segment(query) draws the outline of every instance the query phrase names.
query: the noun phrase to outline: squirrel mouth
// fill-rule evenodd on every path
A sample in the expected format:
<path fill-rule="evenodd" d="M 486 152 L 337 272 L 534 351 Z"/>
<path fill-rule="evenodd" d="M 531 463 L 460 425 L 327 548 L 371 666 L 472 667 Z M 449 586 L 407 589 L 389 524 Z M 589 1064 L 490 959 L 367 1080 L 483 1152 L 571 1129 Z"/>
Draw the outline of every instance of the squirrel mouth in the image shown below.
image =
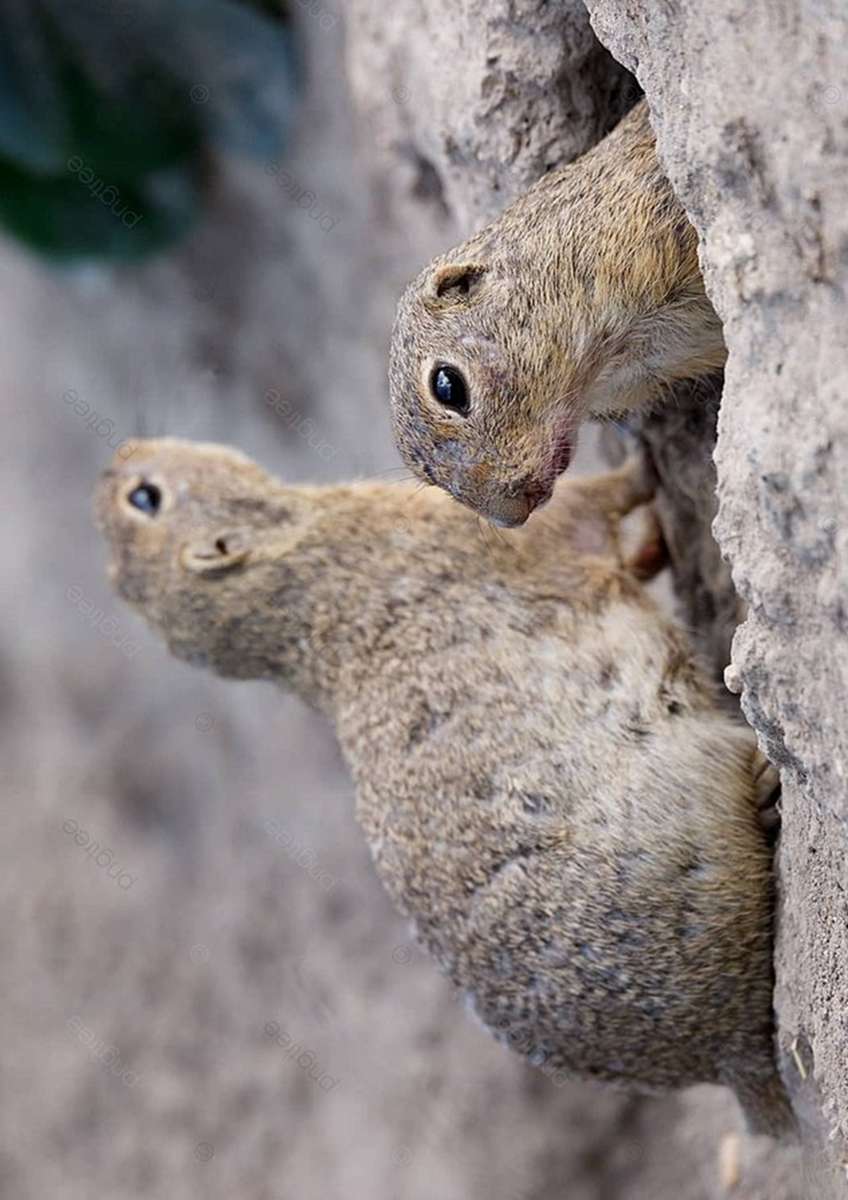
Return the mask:
<path fill-rule="evenodd" d="M 514 528 L 524 524 L 533 513 L 551 499 L 557 479 L 569 466 L 574 452 L 575 439 L 570 429 L 555 435 L 550 456 L 545 470 L 537 475 L 525 476 L 509 485 L 500 485 L 482 502 L 471 501 L 470 505 L 493 524 L 505 528 Z M 447 488 L 458 498 L 470 502 L 451 488 Z"/>
<path fill-rule="evenodd" d="M 573 455 L 574 447 L 574 441 L 570 432 L 561 432 L 555 436 L 552 449 L 550 464 L 545 476 L 526 490 L 525 497 L 530 507 L 531 512 L 546 503 L 551 498 L 557 478 L 569 467 Z"/>

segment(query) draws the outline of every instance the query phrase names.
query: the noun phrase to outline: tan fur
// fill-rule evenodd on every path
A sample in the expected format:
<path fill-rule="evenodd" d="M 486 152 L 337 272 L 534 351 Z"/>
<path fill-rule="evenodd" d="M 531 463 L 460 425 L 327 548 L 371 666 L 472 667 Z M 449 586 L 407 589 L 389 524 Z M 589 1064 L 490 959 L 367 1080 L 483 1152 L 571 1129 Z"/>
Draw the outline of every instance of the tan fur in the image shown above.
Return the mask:
<path fill-rule="evenodd" d="M 755 812 L 756 746 L 751 732 L 721 711 L 686 642 L 615 555 L 618 517 L 650 497 L 651 483 L 632 464 L 601 478 L 564 480 L 547 511 L 524 529 L 497 536 L 439 491 L 379 483 L 317 488 L 283 486 L 240 454 L 217 447 L 167 440 L 139 442 L 118 457 L 97 488 L 96 518 L 111 546 L 113 582 L 182 657 L 228 676 L 270 678 L 330 714 L 358 787 L 358 815 L 385 887 L 480 1019 L 503 1040 L 555 1076 L 563 1070 L 648 1091 L 713 1080 L 735 1087 L 755 1129 L 783 1129 L 789 1112 L 772 1056 L 770 855 Z M 164 498 L 158 515 L 146 516 L 127 504 L 127 495 L 141 479 L 159 485 Z"/>
<path fill-rule="evenodd" d="M 654 402 L 673 381 L 705 375 L 723 366 L 725 355 L 720 323 L 705 293 L 698 262 L 696 234 L 660 168 L 644 101 L 601 144 L 572 164 L 548 174 L 483 231 L 434 261 L 413 281 L 399 303 L 391 349 L 390 390 L 398 446 L 409 466 L 488 518 L 505 525 L 519 524 L 548 496 L 586 417 L 643 408 Z M 458 367 L 466 378 L 471 405 L 466 417 L 445 409 L 430 395 L 429 378 L 438 363 Z"/>

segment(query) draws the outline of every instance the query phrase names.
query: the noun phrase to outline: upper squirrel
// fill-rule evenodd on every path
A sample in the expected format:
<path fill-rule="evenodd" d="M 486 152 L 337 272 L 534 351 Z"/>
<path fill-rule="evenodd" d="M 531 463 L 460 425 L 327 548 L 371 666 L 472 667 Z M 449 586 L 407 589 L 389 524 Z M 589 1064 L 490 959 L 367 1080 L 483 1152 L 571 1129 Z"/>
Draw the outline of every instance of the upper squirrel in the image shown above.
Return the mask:
<path fill-rule="evenodd" d="M 568 478 L 537 522 L 500 538 L 483 538 L 475 516 L 436 490 L 374 482 L 331 487 L 284 486 L 239 453 L 220 447 L 161 439 L 124 447 L 97 487 L 96 515 L 111 548 L 112 580 L 181 657 L 230 677 L 275 679 L 330 715 L 358 786 L 357 812 L 381 879 L 420 937 L 492 1032 L 549 1072 L 565 1070 L 647 1091 L 712 1080 L 734 1087 L 755 1129 L 777 1132 L 790 1118 L 773 1057 L 770 855 L 756 810 L 757 751 L 752 731 L 721 711 L 683 636 L 667 621 L 616 551 L 617 517 L 650 497 L 651 486 L 633 464 L 596 479 Z"/>
<path fill-rule="evenodd" d="M 399 302 L 392 340 L 389 378 L 397 445 L 410 468 L 497 524 L 517 526 L 550 497 L 556 477 L 569 465 L 583 418 L 649 407 L 676 380 L 702 377 L 722 367 L 726 356 L 720 322 L 705 292 L 698 261 L 697 237 L 658 162 L 646 104 L 643 100 L 601 143 L 572 164 L 544 176 L 486 228 L 455 249 L 438 257 L 412 282 Z"/>

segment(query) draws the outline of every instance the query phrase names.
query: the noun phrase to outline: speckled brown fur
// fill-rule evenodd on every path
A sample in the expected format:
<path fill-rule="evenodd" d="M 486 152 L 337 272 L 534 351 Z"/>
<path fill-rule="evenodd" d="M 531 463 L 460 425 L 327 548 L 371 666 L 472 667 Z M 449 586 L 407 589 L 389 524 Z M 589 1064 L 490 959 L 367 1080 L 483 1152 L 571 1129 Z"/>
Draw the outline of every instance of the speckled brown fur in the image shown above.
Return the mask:
<path fill-rule="evenodd" d="M 755 813 L 755 743 L 750 730 L 717 709 L 713 692 L 684 639 L 615 556 L 617 517 L 649 497 L 651 485 L 632 464 L 599 479 L 566 479 L 546 511 L 524 529 L 497 536 L 438 490 L 375 483 L 319 488 L 283 486 L 240 454 L 225 448 L 167 440 L 138 442 L 106 471 L 96 494 L 97 520 L 111 546 L 113 581 L 181 657 L 232 677 L 265 677 L 295 691 L 331 716 L 358 786 L 358 814 L 382 881 L 421 939 L 492 1031 L 556 1078 L 562 1070 L 651 1091 L 707 1080 L 734 1087 L 755 1128 L 778 1132 L 788 1119 L 772 1056 L 770 856 Z M 142 479 L 161 489 L 161 509 L 149 517 L 126 500 Z"/>
<path fill-rule="evenodd" d="M 644 408 L 655 402 L 674 381 L 708 375 L 725 362 L 721 325 L 705 293 L 698 262 L 696 234 L 660 168 L 644 101 L 600 144 L 574 163 L 545 176 L 492 224 L 428 266 L 411 284 L 399 302 L 391 349 L 390 385 L 397 444 L 411 468 L 498 524 L 519 525 L 550 493 L 556 476 L 567 466 L 583 418 Z M 465 378 L 470 407 L 464 416 L 439 404 L 429 390 L 433 369 L 443 364 L 458 368 Z"/>

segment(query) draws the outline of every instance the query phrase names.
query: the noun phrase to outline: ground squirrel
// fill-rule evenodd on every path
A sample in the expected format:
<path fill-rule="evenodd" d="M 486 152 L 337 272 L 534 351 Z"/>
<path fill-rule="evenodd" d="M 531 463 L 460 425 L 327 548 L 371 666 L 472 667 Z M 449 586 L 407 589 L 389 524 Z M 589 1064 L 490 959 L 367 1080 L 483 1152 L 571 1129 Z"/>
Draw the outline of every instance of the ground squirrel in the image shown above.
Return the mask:
<path fill-rule="evenodd" d="M 390 388 L 397 443 L 405 460 L 419 476 L 437 484 L 496 524 L 517 526 L 550 497 L 555 479 L 569 464 L 583 418 L 646 408 L 676 380 L 702 377 L 722 367 L 726 356 L 720 322 L 706 295 L 698 263 L 696 235 L 659 164 L 644 100 L 597 146 L 571 165 L 547 174 L 480 233 L 434 261 L 413 281 L 399 302 L 390 356 Z"/>
<path fill-rule="evenodd" d="M 770 855 L 755 807 L 757 756 L 753 732 L 720 710 L 685 641 L 616 553 L 617 518 L 649 498 L 652 485 L 633 463 L 599 478 L 567 478 L 544 513 L 522 530 L 496 535 L 439 490 L 372 482 L 326 487 L 285 486 L 230 448 L 168 440 L 139 441 L 124 448 L 98 484 L 95 516 L 111 547 L 111 576 L 120 593 L 163 635 L 173 653 L 228 677 L 272 679 L 330 715 L 358 786 L 357 812 L 381 879 L 400 909 L 487 1028 L 549 1073 L 564 1071 L 649 1091 L 709 1080 L 733 1086 L 756 1130 L 779 1132 L 791 1118 L 773 1058 Z"/>

